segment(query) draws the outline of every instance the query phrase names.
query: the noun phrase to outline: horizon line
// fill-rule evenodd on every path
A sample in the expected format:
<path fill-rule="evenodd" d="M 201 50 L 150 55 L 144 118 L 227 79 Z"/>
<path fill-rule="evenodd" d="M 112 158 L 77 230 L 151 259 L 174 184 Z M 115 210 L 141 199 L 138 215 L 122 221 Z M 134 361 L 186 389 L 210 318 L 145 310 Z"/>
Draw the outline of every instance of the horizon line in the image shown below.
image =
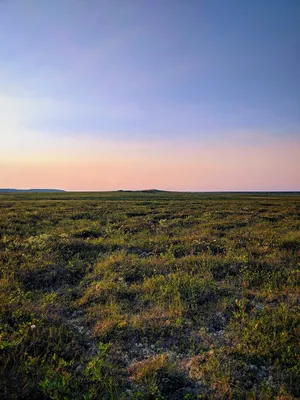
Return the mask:
<path fill-rule="evenodd" d="M 261 189 L 257 190 L 253 189 L 249 190 L 241 190 L 237 189 L 229 190 L 171 190 L 151 188 L 147 189 L 125 189 L 103 190 L 81 190 L 79 189 L 69 190 L 58 188 L 1 188 L 0 186 L 0 191 L 44 191 L 42 190 L 49 191 L 60 191 L 66 193 L 100 193 L 123 192 L 140 192 L 151 191 L 158 192 L 181 193 L 287 193 L 294 192 L 300 193 L 300 189 L 279 190 L 277 189 L 272 190 L 272 189 L 261 190 Z"/>

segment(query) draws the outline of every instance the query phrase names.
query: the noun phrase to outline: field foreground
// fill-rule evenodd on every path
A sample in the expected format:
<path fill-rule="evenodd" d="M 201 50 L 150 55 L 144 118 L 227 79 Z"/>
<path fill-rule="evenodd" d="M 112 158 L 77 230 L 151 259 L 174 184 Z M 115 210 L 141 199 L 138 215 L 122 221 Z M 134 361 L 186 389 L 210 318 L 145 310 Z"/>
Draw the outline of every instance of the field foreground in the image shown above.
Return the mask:
<path fill-rule="evenodd" d="M 221 399 L 294 399 L 300 397 L 300 360 L 299 356 L 300 316 L 299 304 L 300 194 L 226 194 L 136 193 L 116 192 L 109 193 L 0 194 L 0 398 L 7 399 Z"/>

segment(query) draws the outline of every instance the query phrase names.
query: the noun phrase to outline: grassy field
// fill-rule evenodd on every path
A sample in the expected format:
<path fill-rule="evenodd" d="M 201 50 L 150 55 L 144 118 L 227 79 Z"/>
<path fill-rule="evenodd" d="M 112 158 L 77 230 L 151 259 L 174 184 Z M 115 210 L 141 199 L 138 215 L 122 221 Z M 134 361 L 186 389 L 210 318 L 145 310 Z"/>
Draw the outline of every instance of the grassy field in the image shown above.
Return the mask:
<path fill-rule="evenodd" d="M 0 399 L 190 399 L 294 399 L 300 397 L 300 360 L 299 356 L 300 314 L 299 306 L 300 194 L 244 193 L 231 194 L 137 193 L 116 192 L 112 193 L 11 194 L 0 194 Z"/>

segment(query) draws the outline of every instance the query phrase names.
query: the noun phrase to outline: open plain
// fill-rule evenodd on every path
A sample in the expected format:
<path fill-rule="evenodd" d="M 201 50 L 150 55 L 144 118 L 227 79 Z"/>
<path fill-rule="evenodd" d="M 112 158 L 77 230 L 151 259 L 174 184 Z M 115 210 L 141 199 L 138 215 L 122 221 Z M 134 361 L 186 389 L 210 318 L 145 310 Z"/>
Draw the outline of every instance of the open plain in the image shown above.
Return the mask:
<path fill-rule="evenodd" d="M 299 306 L 300 196 L 296 193 L 207 193 L 121 192 L 77 193 L 0 194 L 0 385 L 3 399 L 248 399 L 292 399 L 300 397 L 300 364 L 299 355 L 300 319 Z"/>

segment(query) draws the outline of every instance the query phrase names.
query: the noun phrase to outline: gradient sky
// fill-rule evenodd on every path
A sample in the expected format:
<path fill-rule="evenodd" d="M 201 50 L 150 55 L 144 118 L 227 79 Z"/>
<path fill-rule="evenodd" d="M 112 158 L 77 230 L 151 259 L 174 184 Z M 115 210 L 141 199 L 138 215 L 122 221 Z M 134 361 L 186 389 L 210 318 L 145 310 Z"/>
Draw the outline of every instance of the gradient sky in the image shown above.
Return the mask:
<path fill-rule="evenodd" d="M 300 0 L 28 0 L 1 0 L 0 5 L 0 187 L 35 188 L 55 187 L 70 190 L 103 190 L 152 188 L 199 191 L 212 190 L 300 190 Z"/>

